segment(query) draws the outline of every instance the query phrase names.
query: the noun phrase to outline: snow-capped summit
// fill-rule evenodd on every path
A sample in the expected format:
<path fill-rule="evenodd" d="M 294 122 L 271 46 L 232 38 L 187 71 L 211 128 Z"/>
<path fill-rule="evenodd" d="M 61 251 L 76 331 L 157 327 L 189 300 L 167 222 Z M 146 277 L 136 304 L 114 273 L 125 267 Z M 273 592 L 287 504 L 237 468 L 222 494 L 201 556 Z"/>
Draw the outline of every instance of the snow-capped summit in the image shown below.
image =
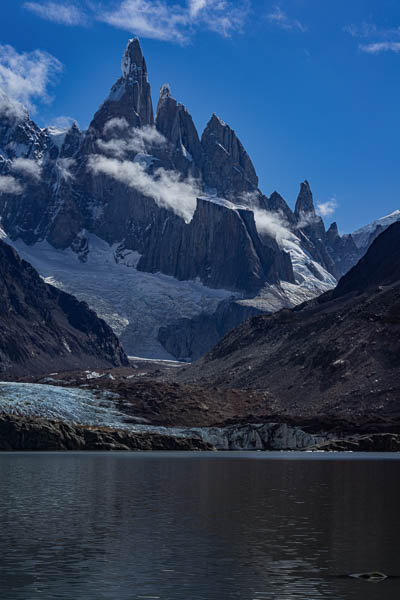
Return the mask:
<path fill-rule="evenodd" d="M 369 247 L 376 237 L 386 229 L 394 222 L 400 221 L 400 210 L 396 210 L 391 213 L 353 232 L 352 236 L 358 248 L 365 250 Z"/>

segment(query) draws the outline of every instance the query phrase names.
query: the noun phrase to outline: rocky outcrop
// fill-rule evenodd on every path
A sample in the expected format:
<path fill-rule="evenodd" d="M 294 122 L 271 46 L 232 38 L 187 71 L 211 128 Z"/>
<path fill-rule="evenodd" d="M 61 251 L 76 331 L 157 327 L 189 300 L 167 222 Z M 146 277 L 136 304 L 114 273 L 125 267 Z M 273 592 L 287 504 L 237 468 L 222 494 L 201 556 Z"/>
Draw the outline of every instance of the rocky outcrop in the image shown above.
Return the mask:
<path fill-rule="evenodd" d="M 181 220 L 180 228 L 176 222 L 164 213 L 164 222 L 155 221 L 148 233 L 147 247 L 138 264 L 138 269 L 149 272 L 162 272 L 182 280 L 200 279 L 207 287 L 229 289 L 251 293 L 257 292 L 266 283 L 273 283 L 279 280 L 293 281 L 293 274 L 289 256 L 281 250 L 275 240 L 271 239 L 268 246 L 262 243 L 257 232 L 252 211 L 233 210 L 220 203 L 198 198 L 196 212 L 188 225 Z"/>
<path fill-rule="evenodd" d="M 51 370 L 64 370 L 86 366 L 91 368 L 124 365 L 129 364 L 126 355 L 109 326 L 94 313 L 87 305 L 68 294 L 43 282 L 38 273 L 27 262 L 23 261 L 11 247 L 0 240 L 0 292 L 2 299 L 0 310 L 0 376 L 4 377 L 47 372 Z"/>
<path fill-rule="evenodd" d="M 183 104 L 177 102 L 171 95 L 171 91 L 168 84 L 164 84 L 161 89 L 155 120 L 157 130 L 171 143 L 172 159 L 175 168 L 186 176 L 191 175 L 196 177 L 200 176 L 200 167 L 202 160 L 202 149 L 199 137 L 191 116 Z"/>
<path fill-rule="evenodd" d="M 345 451 L 358 452 L 400 452 L 400 435 L 393 433 L 370 433 L 372 434 L 356 435 L 340 439 L 334 439 L 318 443 L 308 449 L 314 451 L 339 452 Z"/>
<path fill-rule="evenodd" d="M 322 442 L 326 440 L 326 435 L 316 435 L 304 432 L 302 429 L 289 426 L 283 423 L 265 423 L 263 424 L 250 424 L 240 425 L 222 428 L 214 427 L 201 430 L 200 435 L 202 440 L 212 445 L 218 450 L 267 450 L 272 451 L 303 450 Z"/>
<path fill-rule="evenodd" d="M 215 114 L 213 114 L 202 135 L 201 142 L 203 153 L 202 175 L 206 185 L 216 190 L 218 194 L 228 197 L 233 194 L 239 195 L 243 193 L 256 191 L 258 187 L 258 178 L 250 158 L 234 131 Z"/>
<path fill-rule="evenodd" d="M 66 424 L 61 422 L 35 418 L 0 415 L 0 451 L 63 451 L 67 450 L 84 451 L 167 451 L 211 450 L 212 446 L 196 437 L 174 437 L 173 435 L 153 433 L 140 433 L 103 427 L 96 427 Z"/>

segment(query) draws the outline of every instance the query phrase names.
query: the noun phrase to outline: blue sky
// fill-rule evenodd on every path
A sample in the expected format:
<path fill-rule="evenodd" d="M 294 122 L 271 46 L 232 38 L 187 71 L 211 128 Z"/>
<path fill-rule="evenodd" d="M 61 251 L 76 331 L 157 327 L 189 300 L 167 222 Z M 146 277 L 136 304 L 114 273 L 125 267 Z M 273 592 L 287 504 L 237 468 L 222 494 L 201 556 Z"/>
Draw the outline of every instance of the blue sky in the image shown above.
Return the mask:
<path fill-rule="evenodd" d="M 116 0 L 46 1 L 2 0 L 0 30 L 0 88 L 29 106 L 34 119 L 43 127 L 73 117 L 84 129 L 120 73 L 121 56 L 129 36 L 139 35 L 147 63 L 155 106 L 161 84 L 169 81 L 174 96 L 189 108 L 200 133 L 214 111 L 235 130 L 252 158 L 259 176 L 261 189 L 268 195 L 277 189 L 293 207 L 301 180 L 308 179 L 327 224 L 336 219 L 342 232 L 348 232 L 398 208 L 400 196 L 399 151 L 400 113 L 400 2 L 396 0 L 240 0 Z"/>

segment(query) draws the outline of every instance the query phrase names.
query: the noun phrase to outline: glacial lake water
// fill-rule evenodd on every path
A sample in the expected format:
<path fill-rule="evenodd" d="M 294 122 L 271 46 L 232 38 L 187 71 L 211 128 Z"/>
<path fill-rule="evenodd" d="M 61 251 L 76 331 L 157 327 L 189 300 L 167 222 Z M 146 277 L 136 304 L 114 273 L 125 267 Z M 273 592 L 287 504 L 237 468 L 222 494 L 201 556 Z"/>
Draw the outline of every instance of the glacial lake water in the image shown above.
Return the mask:
<path fill-rule="evenodd" d="M 400 556 L 400 455 L 379 455 L 272 453 L 1 453 L 0 458 L 0 599 L 5 600 L 125 600 L 148 599 L 173 600 L 318 600 L 399 600 L 400 594 Z M 392 577 L 380 583 L 364 582 L 343 575 L 379 569 Z"/>

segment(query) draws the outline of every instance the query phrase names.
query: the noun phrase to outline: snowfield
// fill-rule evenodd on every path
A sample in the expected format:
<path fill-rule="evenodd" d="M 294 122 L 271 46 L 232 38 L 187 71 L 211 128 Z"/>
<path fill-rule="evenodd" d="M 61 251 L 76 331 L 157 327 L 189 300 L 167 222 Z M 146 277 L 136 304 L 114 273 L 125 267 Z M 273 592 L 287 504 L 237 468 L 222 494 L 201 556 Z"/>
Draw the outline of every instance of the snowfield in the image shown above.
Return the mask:
<path fill-rule="evenodd" d="M 4 240 L 13 246 L 21 256 L 35 267 L 46 282 L 74 295 L 80 300 L 85 301 L 102 318 L 109 324 L 120 338 L 128 354 L 147 358 L 174 359 L 157 340 L 158 331 L 160 326 L 169 324 L 179 318 L 191 318 L 204 311 L 211 313 L 215 311 L 220 301 L 233 296 L 231 291 L 210 289 L 198 282 L 190 281 L 179 281 L 172 277 L 159 273 L 154 274 L 138 271 L 135 267 L 138 260 L 138 253 L 128 251 L 121 262 L 117 262 L 115 256 L 116 244 L 111 246 L 94 235 L 88 234 L 90 252 L 86 263 L 82 263 L 74 252 L 68 249 L 64 251 L 55 249 L 45 241 L 29 247 L 21 241 Z"/>
<path fill-rule="evenodd" d="M 181 318 L 192 318 L 203 312 L 212 315 L 221 300 L 235 298 L 244 304 L 254 306 L 266 312 L 272 312 L 301 303 L 334 287 L 337 281 L 307 254 L 300 246 L 295 235 L 289 240 L 281 240 L 282 247 L 290 254 L 297 284 L 285 282 L 273 285 L 266 285 L 255 298 L 244 299 L 231 291 L 209 288 L 197 281 L 181 281 L 160 273 L 145 273 L 136 269 L 140 256 L 137 252 L 126 250 L 121 251 L 118 244 L 111 245 L 92 234 L 82 232 L 89 240 L 89 250 L 86 262 L 82 262 L 72 250 L 58 250 L 45 241 L 29 246 L 20 240 L 13 241 L 0 231 L 4 240 L 15 248 L 22 257 L 34 266 L 46 282 L 74 295 L 85 302 L 114 329 L 128 354 L 145 358 L 162 359 L 175 359 L 163 347 L 157 339 L 159 328 L 168 325 Z M 307 267 L 312 264 L 312 271 Z"/>

